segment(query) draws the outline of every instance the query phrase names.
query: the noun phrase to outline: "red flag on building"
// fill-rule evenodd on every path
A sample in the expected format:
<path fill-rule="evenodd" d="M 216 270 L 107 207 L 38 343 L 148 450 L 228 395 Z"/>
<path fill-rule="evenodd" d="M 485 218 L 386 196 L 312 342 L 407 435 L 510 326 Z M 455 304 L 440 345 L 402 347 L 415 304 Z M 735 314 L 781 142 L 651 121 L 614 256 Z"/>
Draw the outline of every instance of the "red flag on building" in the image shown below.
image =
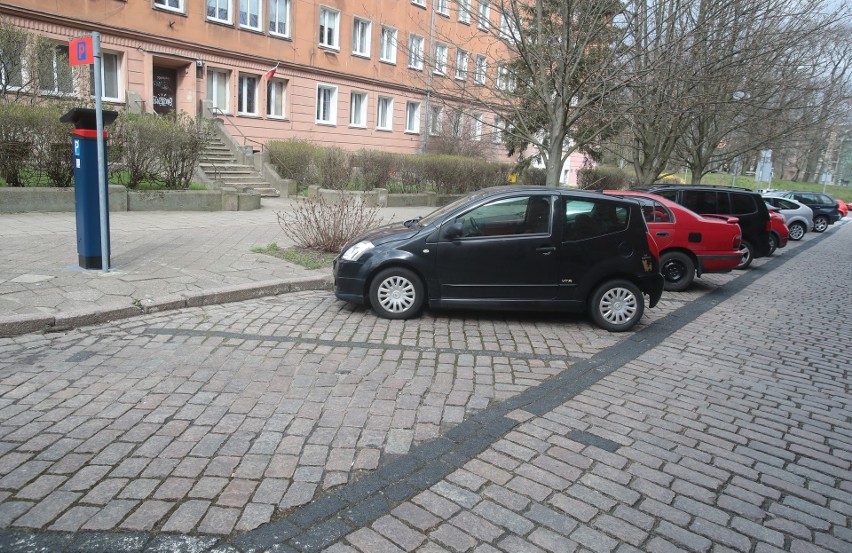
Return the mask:
<path fill-rule="evenodd" d="M 276 73 L 277 70 L 279 66 L 279 64 L 275 64 L 277 65 L 272 68 L 264 75 L 264 79 L 268 80 L 272 78 Z"/>

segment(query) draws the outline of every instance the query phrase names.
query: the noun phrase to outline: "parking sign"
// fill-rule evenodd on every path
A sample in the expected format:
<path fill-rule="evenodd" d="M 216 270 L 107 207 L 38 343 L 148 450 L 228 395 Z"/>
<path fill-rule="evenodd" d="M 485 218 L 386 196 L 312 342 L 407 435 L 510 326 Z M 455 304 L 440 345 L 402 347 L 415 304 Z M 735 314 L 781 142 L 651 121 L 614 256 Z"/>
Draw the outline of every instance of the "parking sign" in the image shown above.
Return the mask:
<path fill-rule="evenodd" d="M 71 66 L 80 65 L 89 65 L 94 63 L 94 55 L 93 40 L 91 35 L 69 39 L 69 62 Z"/>

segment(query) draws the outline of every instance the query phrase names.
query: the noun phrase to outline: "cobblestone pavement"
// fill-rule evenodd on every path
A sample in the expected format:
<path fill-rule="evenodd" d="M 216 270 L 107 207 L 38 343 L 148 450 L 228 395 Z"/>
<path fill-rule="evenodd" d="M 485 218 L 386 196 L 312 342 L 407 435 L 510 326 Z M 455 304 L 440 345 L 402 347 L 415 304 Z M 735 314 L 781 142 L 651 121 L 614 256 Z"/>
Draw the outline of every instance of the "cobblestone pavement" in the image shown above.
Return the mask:
<path fill-rule="evenodd" d="M 848 225 L 793 245 L 748 272 L 705 276 L 686 294 L 667 294 L 636 331 L 625 335 L 605 334 L 581 316 L 427 311 L 422 318 L 404 323 L 379 319 L 368 311 L 337 302 L 327 292 L 306 292 L 254 301 L 169 312 L 76 331 L 0 340 L 0 529 L 0 551 L 386 551 L 554 551 L 836 551 L 852 551 L 852 431 L 848 343 L 852 333 L 847 288 L 852 279 L 851 229 Z"/>

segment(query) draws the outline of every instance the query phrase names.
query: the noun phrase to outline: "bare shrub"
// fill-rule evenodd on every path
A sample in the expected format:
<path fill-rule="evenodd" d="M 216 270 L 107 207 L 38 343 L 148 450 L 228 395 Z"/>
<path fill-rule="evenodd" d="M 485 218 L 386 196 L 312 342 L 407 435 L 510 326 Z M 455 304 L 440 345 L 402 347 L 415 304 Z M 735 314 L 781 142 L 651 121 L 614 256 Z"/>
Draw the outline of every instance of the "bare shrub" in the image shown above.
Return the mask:
<path fill-rule="evenodd" d="M 211 132 L 210 123 L 200 117 L 193 118 L 184 112 L 180 112 L 159 117 L 160 126 L 158 134 L 158 154 L 159 174 L 167 189 L 185 189 L 189 187 L 195 168 L 199 162 L 205 145 Z"/>
<path fill-rule="evenodd" d="M 322 188 L 334 190 L 341 190 L 347 188 L 350 182 L 352 172 L 349 155 L 346 151 L 338 147 L 327 147 L 329 148 L 318 149 L 314 160 L 317 170 L 317 184 Z"/>
<path fill-rule="evenodd" d="M 160 146 L 158 142 L 160 125 L 158 120 L 159 116 L 151 114 L 136 115 L 123 113 L 119 117 L 111 130 L 108 152 L 110 163 L 109 167 L 113 180 L 131 189 L 137 188 L 141 182 L 148 180 L 157 180 L 157 153 Z"/>
<path fill-rule="evenodd" d="M 367 206 L 359 196 L 341 193 L 333 200 L 329 200 L 321 195 L 307 198 L 295 204 L 291 212 L 277 212 L 278 223 L 285 235 L 294 242 L 297 247 L 338 253 L 346 243 L 378 223 L 378 208 Z"/>
<path fill-rule="evenodd" d="M 622 170 L 617 168 L 601 167 L 595 167 L 593 168 L 585 168 L 578 170 L 578 185 L 580 189 L 595 190 L 619 190 L 628 188 L 629 182 L 629 176 Z"/>
<path fill-rule="evenodd" d="M 521 180 L 524 185 L 531 186 L 545 186 L 547 178 L 547 171 L 542 168 L 527 167 L 522 173 Z"/>

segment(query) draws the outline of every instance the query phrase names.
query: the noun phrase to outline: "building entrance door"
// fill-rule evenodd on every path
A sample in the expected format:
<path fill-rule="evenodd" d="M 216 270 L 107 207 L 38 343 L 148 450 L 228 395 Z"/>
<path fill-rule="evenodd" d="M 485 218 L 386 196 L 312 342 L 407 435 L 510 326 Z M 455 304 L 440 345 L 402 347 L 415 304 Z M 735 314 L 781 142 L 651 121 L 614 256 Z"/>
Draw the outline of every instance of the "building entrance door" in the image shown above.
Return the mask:
<path fill-rule="evenodd" d="M 177 71 L 173 68 L 153 66 L 153 103 L 154 111 L 160 114 L 165 114 L 175 111 L 176 107 L 177 77 Z"/>

